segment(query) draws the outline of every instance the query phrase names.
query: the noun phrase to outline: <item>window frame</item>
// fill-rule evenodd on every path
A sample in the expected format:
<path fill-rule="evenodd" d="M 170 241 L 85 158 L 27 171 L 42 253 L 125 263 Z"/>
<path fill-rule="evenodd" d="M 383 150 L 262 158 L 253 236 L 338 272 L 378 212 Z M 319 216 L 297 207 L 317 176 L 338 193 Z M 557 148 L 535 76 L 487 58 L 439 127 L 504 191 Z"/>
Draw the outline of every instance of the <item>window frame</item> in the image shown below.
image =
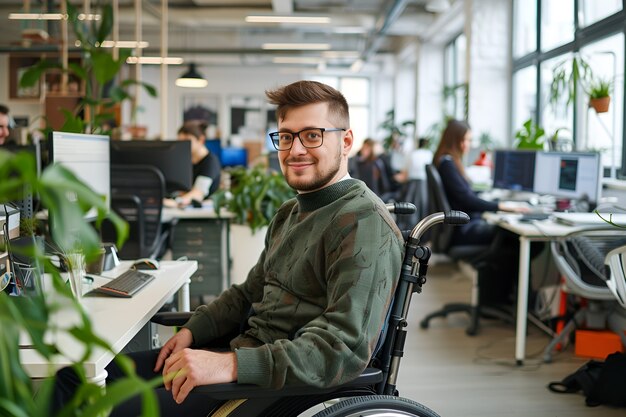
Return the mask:
<path fill-rule="evenodd" d="M 541 65 L 546 61 L 564 54 L 578 52 L 584 47 L 621 32 L 625 38 L 624 47 L 626 52 L 626 0 L 622 0 L 622 10 L 616 13 L 582 28 L 579 21 L 579 14 L 580 0 L 574 0 L 574 41 L 572 41 L 558 46 L 548 51 L 542 51 L 541 44 L 541 4 L 543 0 L 535 0 L 537 9 L 535 27 L 537 44 L 535 50 L 523 56 L 516 58 L 512 57 L 511 74 L 511 80 L 517 71 L 534 65 L 537 69 L 536 89 L 537 90 L 534 119 L 537 123 L 542 124 L 542 115 L 541 98 L 546 93 L 542 90 L 541 81 Z M 622 131 L 622 151 L 621 166 L 617 167 L 618 171 L 617 178 L 626 179 L 626 127 Z M 573 104 L 573 135 L 574 143 L 578 143 L 578 119 L 585 116 L 579 112 L 581 107 L 577 102 Z M 621 73 L 626 75 L 626 58 L 621 64 Z M 626 120 L 626 106 L 623 106 L 623 114 L 616 116 Z M 515 6 L 513 2 L 512 6 L 513 20 L 513 26 L 515 26 Z M 511 118 L 510 130 L 512 135 L 516 128 Z M 513 39 L 514 33 L 512 27 L 511 41 L 511 52 L 513 47 Z M 513 106 L 513 95 L 510 100 Z M 528 0 L 513 0 L 516 2 Z M 618 141 L 621 138 L 613 138 Z M 626 105 L 626 94 L 624 100 Z M 618 63 L 618 72 L 620 67 Z"/>

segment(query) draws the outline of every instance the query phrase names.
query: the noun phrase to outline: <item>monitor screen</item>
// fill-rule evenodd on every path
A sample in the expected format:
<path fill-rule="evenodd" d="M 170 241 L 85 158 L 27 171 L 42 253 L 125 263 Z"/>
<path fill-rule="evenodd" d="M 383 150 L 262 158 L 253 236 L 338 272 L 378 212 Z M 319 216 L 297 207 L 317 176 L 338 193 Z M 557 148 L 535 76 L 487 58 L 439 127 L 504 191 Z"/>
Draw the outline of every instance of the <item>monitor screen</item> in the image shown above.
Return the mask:
<path fill-rule="evenodd" d="M 192 185 L 192 178 L 191 145 L 189 141 L 170 140 L 164 141 L 130 140 L 132 141 L 111 141 L 111 164 L 117 164 L 150 165 L 155 167 L 161 171 L 165 179 L 167 192 L 172 193 L 178 191 L 187 191 L 191 189 Z"/>
<path fill-rule="evenodd" d="M 553 152 L 538 152 L 536 158 L 535 169 L 534 192 L 572 199 L 581 199 L 586 198 L 592 203 L 597 204 L 601 190 L 601 161 L 599 153 Z"/>
<path fill-rule="evenodd" d="M 109 136 L 103 135 L 56 132 L 51 132 L 49 139 L 49 159 L 51 163 L 59 163 L 70 170 L 96 193 L 104 196 L 107 206 L 110 207 L 110 171 Z M 95 216 L 95 211 L 87 213 L 88 217 Z"/>
<path fill-rule="evenodd" d="M 38 178 L 41 174 L 42 165 L 41 162 L 41 155 L 39 143 L 38 142 L 34 144 L 24 145 L 18 145 L 14 143 L 8 143 L 2 146 L 2 149 L 13 153 L 24 152 L 30 153 L 34 158 L 36 171 Z M 32 218 L 35 210 L 35 203 L 33 200 L 33 196 L 30 191 L 31 190 L 26 189 L 22 199 L 14 202 L 20 210 L 20 214 L 22 218 Z M 36 201 L 36 196 L 34 196 Z"/>
<path fill-rule="evenodd" d="M 240 166 L 247 167 L 247 149 L 243 148 L 230 148 L 226 147 L 222 148 L 220 160 L 222 167 L 231 167 Z"/>
<path fill-rule="evenodd" d="M 494 153 L 494 166 L 493 187 L 496 188 L 517 191 L 533 191 L 534 181 L 535 158 L 536 152 L 532 151 L 512 150 L 496 150 Z"/>

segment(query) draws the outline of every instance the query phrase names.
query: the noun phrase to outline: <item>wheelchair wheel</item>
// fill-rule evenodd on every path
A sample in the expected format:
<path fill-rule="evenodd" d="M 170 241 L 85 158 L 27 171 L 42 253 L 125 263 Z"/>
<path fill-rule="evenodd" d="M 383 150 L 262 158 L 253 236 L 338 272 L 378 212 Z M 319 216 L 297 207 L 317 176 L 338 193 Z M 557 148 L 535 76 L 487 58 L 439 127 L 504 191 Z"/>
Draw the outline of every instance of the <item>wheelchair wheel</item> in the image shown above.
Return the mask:
<path fill-rule="evenodd" d="M 342 400 L 330 407 L 314 415 L 313 417 L 397 417 L 439 417 L 438 414 L 421 404 L 409 399 L 387 395 L 371 395 L 367 396 L 352 397 Z"/>

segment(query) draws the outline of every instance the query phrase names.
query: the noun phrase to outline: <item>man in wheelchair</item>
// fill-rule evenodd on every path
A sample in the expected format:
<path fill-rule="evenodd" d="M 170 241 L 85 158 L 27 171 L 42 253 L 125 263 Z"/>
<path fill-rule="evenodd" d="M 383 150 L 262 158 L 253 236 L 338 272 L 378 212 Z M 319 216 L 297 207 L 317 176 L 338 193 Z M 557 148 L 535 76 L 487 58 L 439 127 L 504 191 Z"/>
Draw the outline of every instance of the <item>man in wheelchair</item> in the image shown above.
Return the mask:
<path fill-rule="evenodd" d="M 349 177 L 347 168 L 348 156 L 353 144 L 353 133 L 350 128 L 347 102 L 341 93 L 326 85 L 311 81 L 299 81 L 265 93 L 269 101 L 277 106 L 278 132 L 270 133 L 286 182 L 299 193 L 297 197 L 283 204 L 268 228 L 264 251 L 243 284 L 232 286 L 211 303 L 199 307 L 188 322 L 159 351 L 131 354 L 140 375 L 148 379 L 159 373 L 176 376 L 156 390 L 162 415 L 206 415 L 216 406 L 203 395 L 194 392 L 193 388 L 202 385 L 230 382 L 276 388 L 293 385 L 324 387 L 335 386 L 357 378 L 368 364 L 381 332 L 401 268 L 404 245 L 403 237 L 382 201 L 360 181 Z M 54 400 L 61 404 L 72 396 L 72 372 L 60 372 Z M 136 397 L 115 408 L 111 415 L 138 415 L 142 402 Z M 229 343 L 228 351 L 209 350 L 215 340 L 238 331 L 242 322 L 246 325 Z M 108 383 L 121 373 L 114 362 L 108 368 Z"/>

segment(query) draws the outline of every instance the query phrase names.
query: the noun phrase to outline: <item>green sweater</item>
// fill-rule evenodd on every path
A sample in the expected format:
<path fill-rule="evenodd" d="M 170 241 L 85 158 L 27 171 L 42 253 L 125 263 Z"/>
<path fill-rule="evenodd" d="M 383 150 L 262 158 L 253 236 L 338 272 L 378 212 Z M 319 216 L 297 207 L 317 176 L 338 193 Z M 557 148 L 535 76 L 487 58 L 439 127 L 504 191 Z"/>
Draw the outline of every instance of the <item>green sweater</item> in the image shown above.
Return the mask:
<path fill-rule="evenodd" d="M 208 305 L 199 307 L 185 326 L 192 331 L 195 347 L 202 347 L 213 339 L 237 330 L 252 306 L 256 314 L 248 319 L 249 329 L 229 343 L 237 354 L 238 382 L 279 388 L 286 384 L 305 384 L 322 387 L 338 385 L 357 377 L 367 365 L 377 342 L 399 275 L 404 247 L 401 234 L 383 203 L 360 180 L 348 179 L 312 193 L 301 194 L 283 204 L 268 228 L 263 252 L 243 284 L 233 286 Z"/>

